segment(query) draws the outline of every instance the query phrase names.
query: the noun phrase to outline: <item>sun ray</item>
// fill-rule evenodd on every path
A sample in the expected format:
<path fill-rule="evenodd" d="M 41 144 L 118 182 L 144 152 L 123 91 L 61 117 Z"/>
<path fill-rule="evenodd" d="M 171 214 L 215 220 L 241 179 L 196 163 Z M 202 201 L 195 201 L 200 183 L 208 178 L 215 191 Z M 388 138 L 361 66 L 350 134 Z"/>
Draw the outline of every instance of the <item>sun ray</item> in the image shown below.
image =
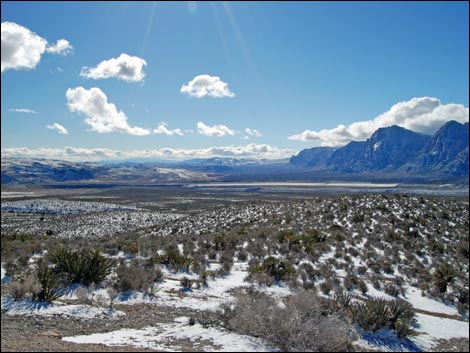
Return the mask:
<path fill-rule="evenodd" d="M 157 2 L 155 1 L 153 2 L 152 2 L 147 23 L 146 29 L 143 40 L 140 52 L 140 56 L 144 56 L 143 55 L 146 49 L 148 40 L 153 22 L 154 22 L 154 17 L 156 12 L 157 6 Z"/>

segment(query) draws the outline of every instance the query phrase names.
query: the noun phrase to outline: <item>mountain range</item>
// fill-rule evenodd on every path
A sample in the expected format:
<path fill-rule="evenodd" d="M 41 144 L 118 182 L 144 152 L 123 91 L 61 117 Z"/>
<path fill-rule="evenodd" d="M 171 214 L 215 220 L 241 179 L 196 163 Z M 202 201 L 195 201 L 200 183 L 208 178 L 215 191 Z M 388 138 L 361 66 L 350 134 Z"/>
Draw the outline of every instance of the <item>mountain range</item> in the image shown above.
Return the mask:
<path fill-rule="evenodd" d="M 289 163 L 293 166 L 318 172 L 325 171 L 340 173 L 378 173 L 425 174 L 446 177 L 469 176 L 469 122 L 461 124 L 455 121 L 448 121 L 432 136 L 418 133 L 395 125 L 378 129 L 367 141 L 353 141 L 342 147 L 315 147 L 301 151 L 298 155 L 291 157 Z"/>
<path fill-rule="evenodd" d="M 469 168 L 469 123 L 462 124 L 454 121 L 448 121 L 433 136 L 417 133 L 396 125 L 378 129 L 367 141 L 353 141 L 342 147 L 315 147 L 303 150 L 288 160 L 262 160 L 227 158 L 196 159 L 174 162 L 162 161 L 144 162 L 130 161 L 111 161 L 96 163 L 24 158 L 1 158 L 1 183 L 17 185 L 78 184 L 98 184 L 102 183 L 121 184 L 154 184 L 188 182 L 208 182 L 216 180 L 229 181 L 283 181 L 295 180 L 299 181 L 358 180 L 392 180 L 400 181 L 453 180 L 457 179 L 468 184 Z"/>

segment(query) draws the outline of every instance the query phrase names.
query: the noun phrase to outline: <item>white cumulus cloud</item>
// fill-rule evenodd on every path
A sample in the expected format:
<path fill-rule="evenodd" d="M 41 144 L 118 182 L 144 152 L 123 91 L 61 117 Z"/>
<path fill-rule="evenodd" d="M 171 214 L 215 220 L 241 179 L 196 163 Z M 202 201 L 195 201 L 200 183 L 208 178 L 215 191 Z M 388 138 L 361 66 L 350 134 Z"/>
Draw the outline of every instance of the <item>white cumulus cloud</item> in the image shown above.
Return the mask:
<path fill-rule="evenodd" d="M 51 125 L 46 125 L 47 128 L 52 130 L 56 130 L 58 133 L 63 134 L 68 134 L 68 133 L 67 129 L 63 126 L 57 123 L 55 123 Z"/>
<path fill-rule="evenodd" d="M 244 130 L 247 135 L 247 137 L 260 137 L 263 135 L 258 131 L 254 129 L 246 128 Z"/>
<path fill-rule="evenodd" d="M 114 104 L 108 102 L 107 97 L 99 88 L 94 87 L 88 90 L 82 87 L 67 89 L 66 96 L 68 103 L 68 107 L 71 112 L 77 112 L 86 116 L 85 123 L 91 127 L 91 130 L 100 133 L 120 132 L 128 134 L 141 136 L 150 134 L 150 130 L 138 127 L 133 127 L 128 124 L 127 117 L 124 112 L 118 110 Z"/>
<path fill-rule="evenodd" d="M 197 125 L 198 130 L 199 134 L 201 134 L 207 136 L 215 136 L 220 137 L 228 135 L 235 135 L 236 132 L 225 125 L 220 125 L 208 126 L 202 122 L 198 122 Z"/>
<path fill-rule="evenodd" d="M 45 49 L 47 44 L 46 40 L 27 28 L 12 22 L 1 22 L 1 72 L 10 69 L 32 69 L 38 64 Z"/>
<path fill-rule="evenodd" d="M 145 60 L 141 58 L 122 53 L 118 58 L 113 58 L 103 61 L 93 68 L 83 67 L 80 73 L 80 76 L 93 79 L 105 79 L 113 77 L 129 82 L 142 82 L 145 76 L 143 69 L 147 64 Z"/>
<path fill-rule="evenodd" d="M 13 109 L 9 109 L 9 111 L 14 112 L 21 113 L 36 114 L 39 112 L 30 109 L 24 108 L 11 108 Z"/>
<path fill-rule="evenodd" d="M 318 131 L 306 130 L 302 133 L 290 136 L 289 140 L 306 141 L 316 141 L 325 146 L 339 146 L 344 145 L 353 140 L 365 140 L 371 136 L 377 129 L 393 125 L 397 125 L 413 131 L 428 134 L 434 134 L 446 121 L 455 120 L 462 123 L 469 122 L 469 108 L 461 104 L 442 104 L 438 98 L 428 97 L 420 97 L 394 104 L 390 109 L 371 120 L 355 122 L 347 126 L 343 125 L 339 125 L 332 129 L 326 129 Z"/>
<path fill-rule="evenodd" d="M 118 159 L 141 158 L 157 158 L 176 159 L 181 160 L 195 158 L 230 157 L 239 158 L 264 159 L 273 159 L 288 158 L 297 152 L 290 149 L 282 149 L 268 145 L 262 144 L 250 144 L 238 146 L 223 146 L 198 149 L 187 149 L 163 148 L 151 150 L 118 151 L 105 148 L 95 148 L 91 149 L 74 147 L 56 148 L 45 148 L 31 149 L 23 147 L 15 148 L 7 148 L 1 149 L 1 158 L 14 157 L 59 159 L 73 161 L 94 161 Z"/>
<path fill-rule="evenodd" d="M 67 55 L 71 53 L 73 49 L 73 47 L 67 40 L 63 39 L 58 39 L 55 45 L 48 45 L 46 48 L 46 52 L 50 53 L 55 54 Z"/>
<path fill-rule="evenodd" d="M 49 46 L 47 40 L 38 35 L 27 28 L 13 22 L 1 22 L 1 72 L 11 69 L 17 70 L 24 69 L 33 69 L 39 63 L 44 52 L 55 54 L 62 54 L 69 53 L 72 47 L 68 41 L 64 39 L 59 39 L 55 45 Z"/>
<path fill-rule="evenodd" d="M 168 124 L 164 122 L 161 122 L 157 129 L 154 129 L 153 132 L 157 134 L 163 134 L 168 136 L 177 135 L 184 136 L 183 132 L 178 128 L 179 129 L 170 130 L 166 127 Z"/>
<path fill-rule="evenodd" d="M 182 86 L 180 90 L 181 93 L 186 93 L 194 97 L 201 98 L 206 96 L 213 97 L 235 97 L 235 94 L 229 90 L 227 83 L 223 82 L 220 78 L 216 76 L 212 76 L 206 74 L 202 75 L 198 75 L 191 81 L 187 84 Z"/>

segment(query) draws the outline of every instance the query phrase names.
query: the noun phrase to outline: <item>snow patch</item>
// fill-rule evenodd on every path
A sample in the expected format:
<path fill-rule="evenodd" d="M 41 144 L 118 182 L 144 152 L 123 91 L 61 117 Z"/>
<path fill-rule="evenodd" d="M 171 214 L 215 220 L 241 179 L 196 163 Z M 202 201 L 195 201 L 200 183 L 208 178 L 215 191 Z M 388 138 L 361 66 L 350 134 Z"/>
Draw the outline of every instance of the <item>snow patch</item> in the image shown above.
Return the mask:
<path fill-rule="evenodd" d="M 189 318 L 185 317 L 176 318 L 174 323 L 166 324 L 159 324 L 153 327 L 147 327 L 140 330 L 132 329 L 125 329 L 112 332 L 62 338 L 64 341 L 77 343 L 96 344 L 103 344 L 109 346 L 130 346 L 138 348 L 144 348 L 165 351 L 181 351 L 182 347 L 174 343 L 173 340 L 184 339 L 188 339 L 196 343 L 196 347 L 198 351 L 214 351 L 249 352 L 256 351 L 260 352 L 273 351 L 273 349 L 268 346 L 262 340 L 246 336 L 235 334 L 224 330 L 211 327 L 205 328 L 199 324 L 195 324 L 191 326 L 188 324 Z"/>

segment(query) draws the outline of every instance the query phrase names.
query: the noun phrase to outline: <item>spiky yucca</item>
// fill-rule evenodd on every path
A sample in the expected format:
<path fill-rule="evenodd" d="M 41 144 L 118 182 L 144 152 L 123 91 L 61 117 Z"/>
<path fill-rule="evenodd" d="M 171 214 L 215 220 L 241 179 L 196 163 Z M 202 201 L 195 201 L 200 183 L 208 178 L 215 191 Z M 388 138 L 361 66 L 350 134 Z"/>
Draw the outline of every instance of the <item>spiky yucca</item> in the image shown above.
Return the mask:
<path fill-rule="evenodd" d="M 414 317 L 415 313 L 411 304 L 401 299 L 387 300 L 383 298 L 370 298 L 363 302 L 356 302 L 352 307 L 352 314 L 354 320 L 363 330 L 375 332 L 385 327 L 388 327 L 394 331 L 400 339 L 401 338 L 415 334 L 412 326 L 415 321 Z"/>
<path fill-rule="evenodd" d="M 454 280 L 457 274 L 455 270 L 451 265 L 445 264 L 438 268 L 434 274 L 434 283 L 435 287 L 439 290 L 440 293 L 445 293 L 447 290 L 448 285 L 452 283 Z"/>
<path fill-rule="evenodd" d="M 110 273 L 115 261 L 111 259 L 105 258 L 98 249 L 92 250 L 72 251 L 71 249 L 63 248 L 58 248 L 51 252 L 50 257 L 51 262 L 55 265 L 55 269 L 57 273 L 66 274 L 68 283 L 78 283 L 86 285 L 95 284 L 101 284 Z"/>
<path fill-rule="evenodd" d="M 38 268 L 36 273 L 36 277 L 41 287 L 41 290 L 33 295 L 33 300 L 42 302 L 51 303 L 62 295 L 60 285 L 59 277 L 53 268 L 47 267 L 43 265 Z"/>

